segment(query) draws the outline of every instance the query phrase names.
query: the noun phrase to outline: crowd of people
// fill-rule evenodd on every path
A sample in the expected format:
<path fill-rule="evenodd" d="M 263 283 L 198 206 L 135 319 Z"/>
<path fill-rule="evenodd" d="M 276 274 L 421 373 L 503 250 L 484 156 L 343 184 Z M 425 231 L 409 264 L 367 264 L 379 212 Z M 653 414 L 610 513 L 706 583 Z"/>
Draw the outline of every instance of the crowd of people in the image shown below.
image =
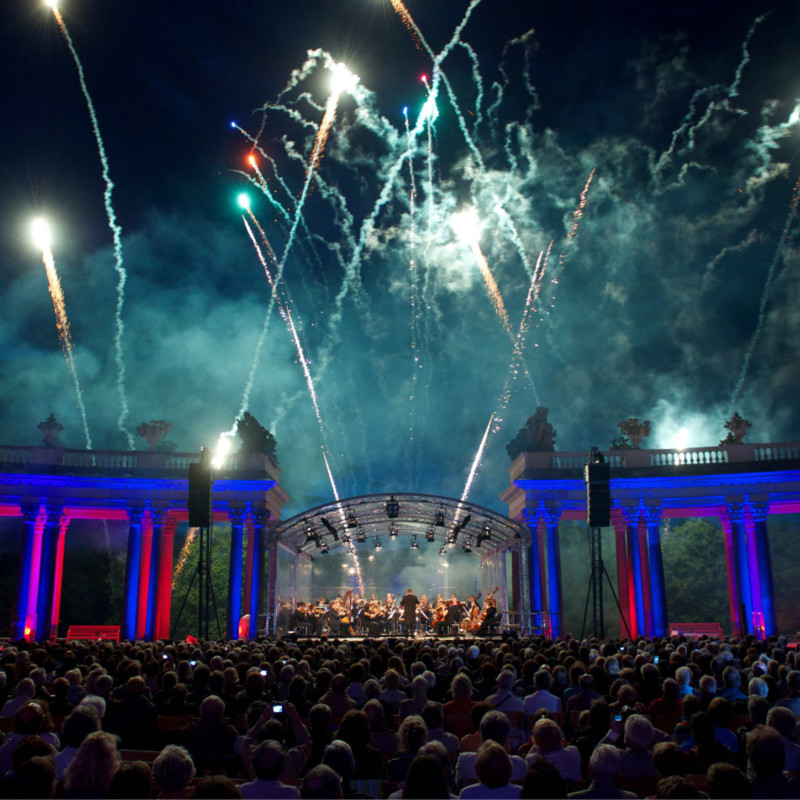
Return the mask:
<path fill-rule="evenodd" d="M 394 638 L 183 642 L 16 642 L 0 652 L 0 795 L 8 797 L 121 798 L 241 797 L 246 798 L 418 798 L 651 797 L 800 798 L 800 747 L 796 734 L 800 703 L 800 676 L 795 651 L 783 640 L 688 640 L 678 637 L 632 641 L 505 637 L 444 640 Z"/>

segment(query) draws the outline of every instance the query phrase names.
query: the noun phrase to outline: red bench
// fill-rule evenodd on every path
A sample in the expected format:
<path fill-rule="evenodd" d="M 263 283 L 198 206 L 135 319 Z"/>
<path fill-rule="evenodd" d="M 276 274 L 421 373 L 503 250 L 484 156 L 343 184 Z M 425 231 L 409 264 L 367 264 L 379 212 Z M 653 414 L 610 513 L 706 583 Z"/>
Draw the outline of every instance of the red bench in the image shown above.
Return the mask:
<path fill-rule="evenodd" d="M 72 625 L 68 628 L 67 635 L 67 641 L 78 640 L 111 640 L 119 642 L 120 636 L 120 626 L 106 625 Z"/>
<path fill-rule="evenodd" d="M 723 636 L 722 627 L 719 623 L 697 622 L 671 622 L 669 625 L 670 636 L 675 635 L 696 638 L 700 636 L 705 636 L 722 639 Z"/>

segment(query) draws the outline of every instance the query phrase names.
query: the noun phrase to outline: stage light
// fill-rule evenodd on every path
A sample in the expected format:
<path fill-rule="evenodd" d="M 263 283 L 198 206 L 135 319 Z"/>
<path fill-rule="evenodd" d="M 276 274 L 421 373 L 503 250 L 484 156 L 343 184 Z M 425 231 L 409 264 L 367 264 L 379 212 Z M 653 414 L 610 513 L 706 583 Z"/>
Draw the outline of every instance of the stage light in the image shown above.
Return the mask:
<path fill-rule="evenodd" d="M 363 528 L 360 524 L 358 527 L 356 539 L 358 543 L 362 543 L 366 542 L 366 535 Z"/>
<path fill-rule="evenodd" d="M 395 539 L 398 535 L 398 529 L 396 525 L 392 524 L 389 528 L 389 536 Z"/>
<path fill-rule="evenodd" d="M 375 537 L 375 551 L 379 553 L 382 549 L 382 545 L 379 537 Z"/>
<path fill-rule="evenodd" d="M 358 524 L 356 514 L 352 509 L 348 509 L 346 514 L 347 528 L 356 528 Z"/>
<path fill-rule="evenodd" d="M 321 554 L 328 554 L 329 552 L 329 548 L 327 542 L 323 540 L 321 546 L 320 550 Z"/>
<path fill-rule="evenodd" d="M 433 526 L 430 526 L 426 532 L 426 541 L 429 542 L 433 542 L 435 539 L 435 532 Z"/>
<path fill-rule="evenodd" d="M 439 554 L 441 557 L 445 557 L 447 553 L 447 547 L 444 543 L 440 549 Z"/>
<path fill-rule="evenodd" d="M 342 526 L 341 531 L 341 538 L 344 544 L 349 544 L 351 541 L 351 537 L 346 528 Z"/>
<path fill-rule="evenodd" d="M 399 503 L 395 497 L 391 496 L 390 498 L 386 500 L 385 506 L 387 518 L 390 519 L 395 519 L 398 517 L 400 508 Z"/>
<path fill-rule="evenodd" d="M 308 520 L 304 520 L 304 528 L 306 535 L 306 543 L 307 543 L 315 539 L 316 535 L 314 528 Z"/>
<path fill-rule="evenodd" d="M 435 513 L 434 520 L 434 525 L 439 527 L 443 527 L 445 523 L 446 509 L 440 505 L 437 509 Z"/>
<path fill-rule="evenodd" d="M 464 543 L 463 548 L 463 552 L 467 553 L 471 553 L 472 552 L 471 543 L 471 539 L 467 539 Z"/>
<path fill-rule="evenodd" d="M 487 520 L 483 524 L 481 529 L 482 537 L 485 539 L 490 539 L 493 528 L 492 523 Z"/>
<path fill-rule="evenodd" d="M 415 534 L 412 538 L 411 545 L 411 549 L 419 549 L 419 545 L 418 540 L 416 535 Z"/>

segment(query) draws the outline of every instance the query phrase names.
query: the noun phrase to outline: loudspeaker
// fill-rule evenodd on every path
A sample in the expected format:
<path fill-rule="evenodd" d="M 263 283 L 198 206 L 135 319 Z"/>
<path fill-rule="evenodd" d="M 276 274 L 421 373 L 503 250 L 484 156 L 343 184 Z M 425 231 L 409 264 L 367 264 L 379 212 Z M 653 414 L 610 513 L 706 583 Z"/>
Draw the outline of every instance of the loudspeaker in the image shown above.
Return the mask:
<path fill-rule="evenodd" d="M 211 466 L 206 457 L 201 457 L 201 462 L 189 464 L 189 472 L 188 523 L 190 527 L 210 527 L 212 515 L 211 497 L 212 477 Z"/>
<path fill-rule="evenodd" d="M 585 466 L 585 479 L 587 487 L 587 525 L 592 528 L 605 527 L 610 525 L 611 500 L 610 495 L 610 474 L 609 465 L 604 463 L 590 463 Z"/>

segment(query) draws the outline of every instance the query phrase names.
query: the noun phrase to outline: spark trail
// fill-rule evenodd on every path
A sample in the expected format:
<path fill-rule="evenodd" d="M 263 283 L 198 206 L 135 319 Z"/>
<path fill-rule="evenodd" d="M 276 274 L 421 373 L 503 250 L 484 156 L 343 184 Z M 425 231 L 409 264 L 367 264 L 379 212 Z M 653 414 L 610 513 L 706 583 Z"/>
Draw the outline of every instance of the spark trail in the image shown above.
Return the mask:
<path fill-rule="evenodd" d="M 102 168 L 102 176 L 105 183 L 104 204 L 110 230 L 112 234 L 115 268 L 117 275 L 114 347 L 115 361 L 117 369 L 117 389 L 121 410 L 117 422 L 117 428 L 126 438 L 129 449 L 136 449 L 133 436 L 126 426 L 129 410 L 125 385 L 126 372 L 124 363 L 122 342 L 124 333 L 123 313 L 127 275 L 124 265 L 121 236 L 121 228 L 117 223 L 112 203 L 112 194 L 114 185 L 110 177 L 109 164 L 96 113 L 85 79 L 83 67 L 62 16 L 54 0 L 49 0 L 49 4 L 76 66 L 80 85 L 88 110 Z"/>
<path fill-rule="evenodd" d="M 75 365 L 73 354 L 73 347 L 63 292 L 50 246 L 48 226 L 43 220 L 36 220 L 33 225 L 33 231 L 35 242 L 41 250 L 42 260 L 46 270 L 49 292 L 53 302 L 57 328 L 63 352 L 71 373 L 73 380 L 86 443 L 86 450 L 92 450 L 92 443 L 87 420 L 86 411 L 82 396 L 82 390 Z"/>
<path fill-rule="evenodd" d="M 766 320 L 766 308 L 775 274 L 782 260 L 785 246 L 791 237 L 791 231 L 798 213 L 798 207 L 800 203 L 800 175 L 793 188 L 793 193 L 789 211 L 781 238 L 769 267 L 760 301 L 757 324 L 745 354 L 743 364 L 736 384 L 729 401 L 728 416 L 732 415 L 739 400 L 750 365 L 751 359 Z"/>

